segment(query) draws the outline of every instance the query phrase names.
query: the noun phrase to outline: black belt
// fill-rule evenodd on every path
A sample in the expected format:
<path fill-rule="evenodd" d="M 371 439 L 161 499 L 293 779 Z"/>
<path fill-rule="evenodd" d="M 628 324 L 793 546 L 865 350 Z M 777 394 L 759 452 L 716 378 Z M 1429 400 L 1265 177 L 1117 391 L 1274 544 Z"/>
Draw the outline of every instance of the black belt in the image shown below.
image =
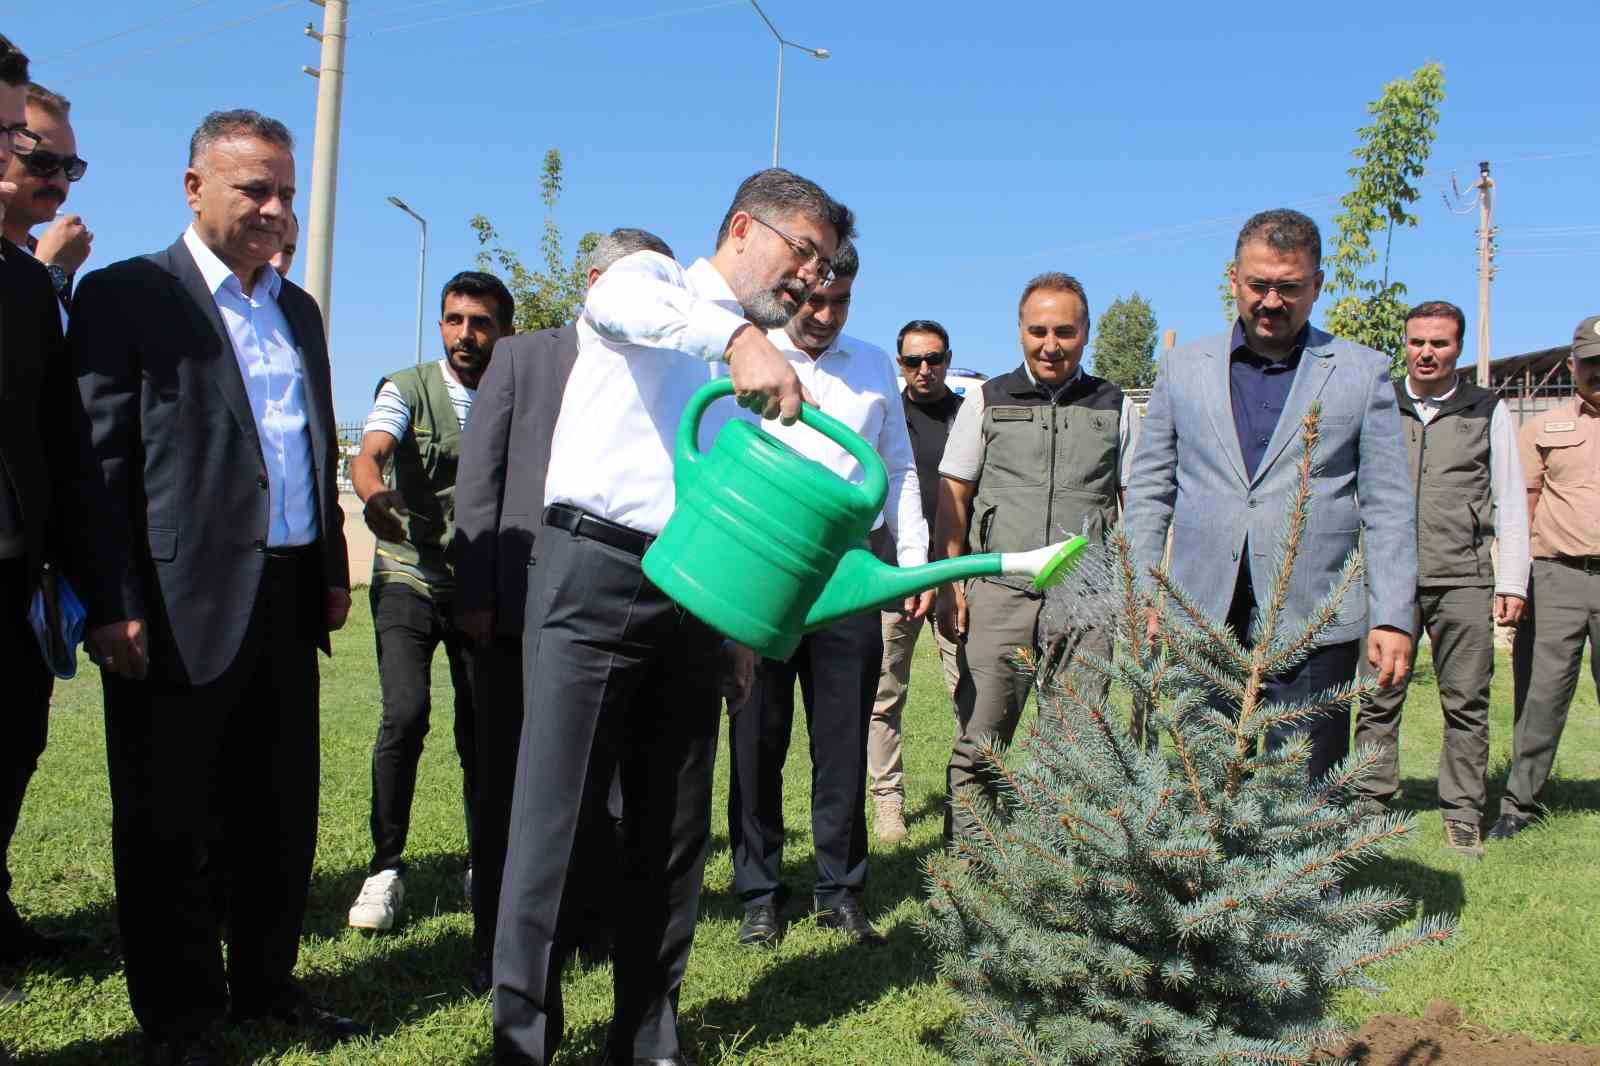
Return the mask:
<path fill-rule="evenodd" d="M 260 550 L 268 559 L 279 560 L 287 559 L 291 560 L 315 554 L 320 549 L 320 542 L 314 541 L 304 545 L 282 546 L 263 546 Z"/>
<path fill-rule="evenodd" d="M 1561 555 L 1548 560 L 1564 566 L 1582 571 L 1589 574 L 1600 574 L 1600 556 L 1569 556 Z"/>
<path fill-rule="evenodd" d="M 591 539 L 637 556 L 642 556 L 654 541 L 655 537 L 564 504 L 556 504 L 546 507 L 544 514 L 544 523 L 583 538 Z"/>

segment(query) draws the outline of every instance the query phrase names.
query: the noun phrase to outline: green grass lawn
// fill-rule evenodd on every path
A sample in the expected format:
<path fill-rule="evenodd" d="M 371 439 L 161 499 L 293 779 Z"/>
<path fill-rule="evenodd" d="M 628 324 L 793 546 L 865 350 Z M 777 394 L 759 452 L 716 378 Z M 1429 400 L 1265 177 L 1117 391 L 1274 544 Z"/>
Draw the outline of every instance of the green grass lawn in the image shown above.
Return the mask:
<path fill-rule="evenodd" d="M 362 595 L 323 672 L 323 768 L 320 842 L 299 972 L 313 993 L 341 1011 L 373 1021 L 382 1036 L 371 1042 L 328 1048 L 284 1043 L 282 1035 L 259 1029 L 229 1036 L 240 1061 L 295 1063 L 480 1063 L 489 1061 L 490 1007 L 465 988 L 472 926 L 463 901 L 464 837 L 443 655 L 437 659 L 433 689 L 441 711 L 423 760 L 410 839 L 409 922 L 395 935 L 372 937 L 345 929 L 345 915 L 368 861 L 369 755 L 379 716 L 370 615 Z M 1458 911 L 1463 932 L 1451 948 L 1399 961 L 1382 974 L 1392 989 L 1379 999 L 1347 997 L 1339 1007 L 1352 1024 L 1379 1010 L 1418 1014 L 1433 998 L 1453 998 L 1467 1017 L 1490 1029 L 1523 1031 L 1539 1039 L 1600 1042 L 1600 717 L 1586 671 L 1568 725 L 1550 797 L 1556 809 L 1546 825 L 1490 850 L 1482 864 L 1460 859 L 1443 849 L 1434 788 L 1441 726 L 1432 675 L 1425 655 L 1410 700 L 1402 761 L 1406 804 L 1419 812 L 1419 832 L 1404 850 L 1362 877 L 1400 883 L 1432 911 Z M 706 1064 L 946 1064 L 941 1035 L 957 1008 L 934 980 L 929 956 L 911 927 L 922 903 L 919 864 L 940 842 L 942 776 L 953 724 L 928 639 L 921 642 L 906 723 L 911 836 L 896 849 L 874 848 L 867 904 L 890 939 L 886 949 L 860 949 L 798 917 L 776 952 L 739 948 L 726 827 L 726 762 L 719 763 L 713 844 L 698 935 L 680 1003 L 683 1036 Z M 29 1002 L 0 1012 L 0 1043 L 29 1063 L 70 1064 L 137 1062 L 125 987 L 115 955 L 109 808 L 98 678 L 89 670 L 57 690 L 49 749 L 32 786 L 11 855 L 19 908 L 45 928 L 71 928 L 92 936 L 100 951 L 88 960 L 22 975 Z M 611 970 L 601 966 L 568 975 L 568 1040 L 559 1062 L 585 1064 L 598 1058 L 611 1003 Z M 787 770 L 788 880 L 798 898 L 808 898 L 812 876 L 804 724 Z M 1497 805 L 1510 748 L 1510 669 L 1503 656 L 1495 686 L 1490 805 Z"/>

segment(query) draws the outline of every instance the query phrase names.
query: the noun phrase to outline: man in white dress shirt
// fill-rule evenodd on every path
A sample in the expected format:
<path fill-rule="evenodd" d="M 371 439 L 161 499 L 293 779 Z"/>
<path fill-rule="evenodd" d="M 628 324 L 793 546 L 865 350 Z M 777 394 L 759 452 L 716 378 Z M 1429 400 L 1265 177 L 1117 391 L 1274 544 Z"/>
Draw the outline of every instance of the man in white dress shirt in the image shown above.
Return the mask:
<path fill-rule="evenodd" d="M 819 925 L 841 929 L 859 944 L 883 943 L 862 909 L 868 854 L 865 803 L 867 730 L 883 652 L 879 611 L 866 611 L 807 634 L 789 660 L 760 659 L 750 698 L 730 722 L 731 761 L 728 818 L 736 892 L 745 911 L 738 937 L 744 945 L 767 946 L 777 943 L 787 888 L 781 881 L 784 834 L 782 803 L 783 770 L 792 730 L 796 679 L 801 685 L 812 759 L 812 823 L 817 872 L 813 901 Z M 819 408 L 868 440 L 886 464 L 889 485 L 884 511 L 874 528 L 886 526 L 896 541 L 899 565 L 916 566 L 926 562 L 928 537 L 917 474 L 898 395 L 895 366 L 882 348 L 843 334 L 859 264 L 854 244 L 845 242 L 834 257 L 834 281 L 816 289 L 800 312 L 770 338 L 783 351 Z M 865 480 L 861 464 L 838 445 L 805 425 L 768 425 L 766 431 L 855 484 Z M 932 605 L 932 592 L 906 600 L 904 610 L 921 619 Z"/>
<path fill-rule="evenodd" d="M 556 926 L 584 797 L 609 788 L 614 767 L 622 785 L 624 854 L 614 948 L 615 1004 L 603 1061 L 609 1066 L 681 1066 L 692 1063 L 677 1036 L 677 1001 L 695 926 L 709 831 L 719 695 L 737 708 L 750 684 L 751 653 L 732 646 L 644 579 L 639 560 L 674 508 L 672 444 L 687 400 L 726 361 L 740 404 L 793 423 L 804 393 L 794 367 L 765 333 L 786 323 L 833 272 L 831 258 L 853 231 L 853 214 L 814 183 L 774 167 L 744 181 L 723 220 L 714 254 L 686 268 L 653 251 L 624 256 L 593 284 L 578 328 L 578 356 L 563 394 L 546 478 L 544 524 L 527 594 L 531 663 L 494 957 L 495 1062 L 546 1065 L 560 1043 L 563 1022 Z M 706 439 L 728 413 L 712 407 Z"/>

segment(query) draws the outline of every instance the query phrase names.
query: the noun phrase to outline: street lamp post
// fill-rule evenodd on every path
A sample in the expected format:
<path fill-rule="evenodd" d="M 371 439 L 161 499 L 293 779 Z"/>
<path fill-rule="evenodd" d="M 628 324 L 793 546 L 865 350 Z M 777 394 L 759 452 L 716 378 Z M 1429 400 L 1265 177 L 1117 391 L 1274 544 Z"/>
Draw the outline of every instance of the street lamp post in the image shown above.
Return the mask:
<path fill-rule="evenodd" d="M 784 60 L 784 49 L 791 46 L 819 60 L 827 60 L 831 54 L 826 48 L 810 48 L 785 39 L 762 10 L 756 0 L 751 0 L 752 6 L 775 38 L 778 45 L 777 83 L 772 158 L 772 165 L 775 169 L 779 164 L 779 158 Z"/>
<path fill-rule="evenodd" d="M 427 251 L 427 222 L 398 197 L 392 195 L 387 197 L 388 202 L 404 212 L 419 223 L 421 234 L 417 288 L 416 335 L 416 363 L 420 366 L 422 362 L 423 344 L 426 251 Z"/>

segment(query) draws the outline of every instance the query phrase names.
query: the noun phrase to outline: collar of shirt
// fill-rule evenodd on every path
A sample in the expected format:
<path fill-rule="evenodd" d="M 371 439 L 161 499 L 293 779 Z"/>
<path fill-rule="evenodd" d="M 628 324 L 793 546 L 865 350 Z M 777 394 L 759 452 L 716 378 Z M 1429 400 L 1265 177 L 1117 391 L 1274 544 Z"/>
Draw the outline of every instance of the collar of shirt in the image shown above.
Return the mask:
<path fill-rule="evenodd" d="M 697 259 L 684 272 L 685 279 L 696 296 L 725 306 L 743 317 L 744 313 L 742 306 L 726 280 L 710 261 L 702 257 Z"/>
<path fill-rule="evenodd" d="M 1420 396 L 1412 389 L 1409 377 L 1405 379 L 1405 387 L 1407 395 L 1413 402 L 1437 406 L 1441 405 L 1450 399 L 1455 393 L 1459 387 L 1459 381 L 1446 392 L 1437 396 Z"/>
<path fill-rule="evenodd" d="M 236 275 L 199 237 L 192 223 L 184 233 L 184 242 L 194 259 L 209 290 L 215 297 L 225 288 L 242 299 L 245 295 Z M 266 289 L 266 298 L 275 302 L 279 294 L 282 279 L 269 264 L 263 264 L 256 272 L 252 292 L 259 301 L 259 288 L 265 283 Z"/>
<path fill-rule="evenodd" d="M 1283 360 L 1271 360 L 1257 352 L 1249 346 L 1246 336 L 1242 319 L 1236 318 L 1230 337 L 1230 360 L 1243 358 L 1258 365 L 1269 365 L 1280 363 L 1291 368 L 1297 367 L 1309 336 L 1309 324 L 1303 326 L 1297 335 L 1289 356 Z"/>

